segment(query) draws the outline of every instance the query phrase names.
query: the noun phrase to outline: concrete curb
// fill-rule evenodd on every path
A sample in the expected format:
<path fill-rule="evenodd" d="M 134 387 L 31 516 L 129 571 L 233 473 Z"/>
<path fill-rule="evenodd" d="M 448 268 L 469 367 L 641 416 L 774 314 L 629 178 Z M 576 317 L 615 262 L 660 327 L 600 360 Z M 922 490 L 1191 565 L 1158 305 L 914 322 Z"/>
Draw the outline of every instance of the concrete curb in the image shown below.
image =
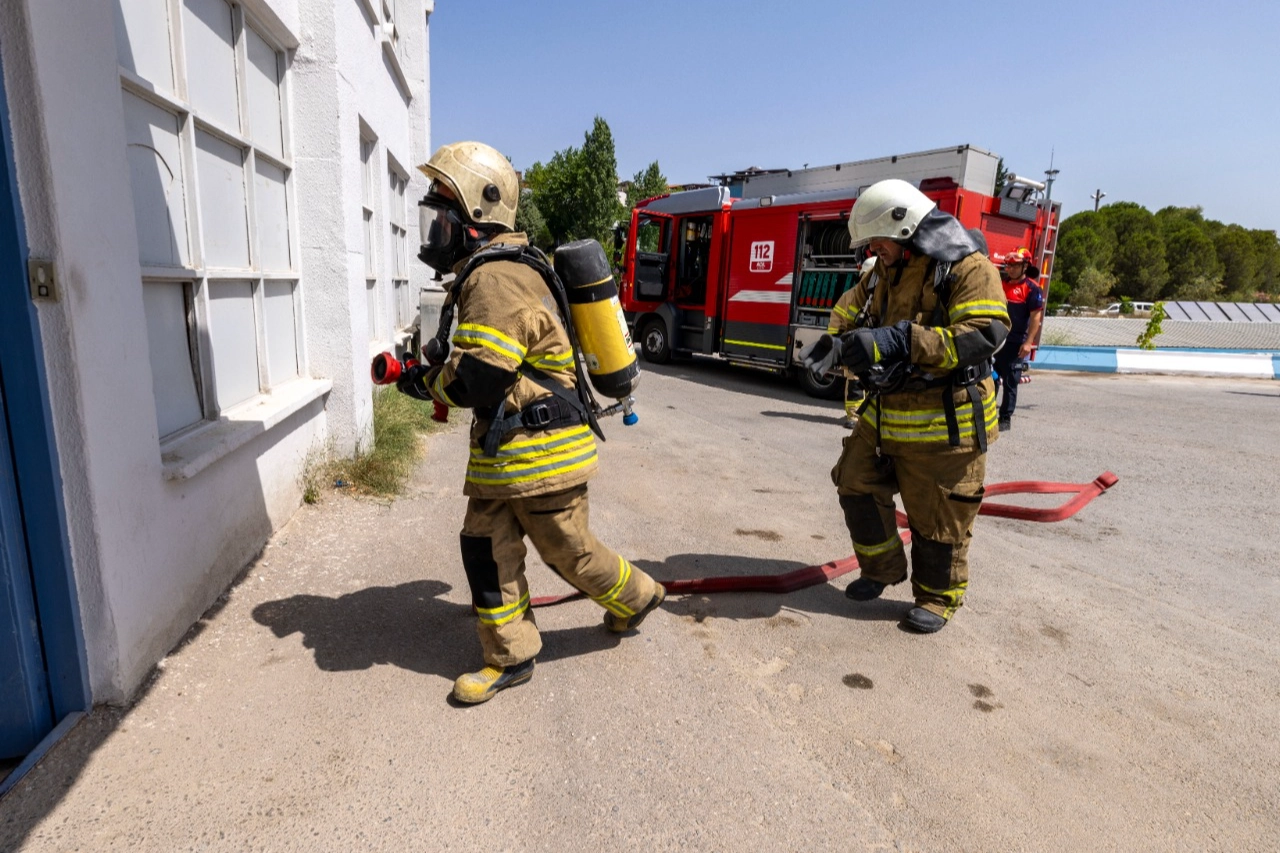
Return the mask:
<path fill-rule="evenodd" d="M 1133 348 L 1044 346 L 1037 350 L 1031 369 L 1063 370 L 1108 373 L 1135 373 L 1178 374 L 1280 379 L 1280 351 L 1209 350 L 1188 348 L 1163 348 L 1155 350 L 1144 350 Z"/>

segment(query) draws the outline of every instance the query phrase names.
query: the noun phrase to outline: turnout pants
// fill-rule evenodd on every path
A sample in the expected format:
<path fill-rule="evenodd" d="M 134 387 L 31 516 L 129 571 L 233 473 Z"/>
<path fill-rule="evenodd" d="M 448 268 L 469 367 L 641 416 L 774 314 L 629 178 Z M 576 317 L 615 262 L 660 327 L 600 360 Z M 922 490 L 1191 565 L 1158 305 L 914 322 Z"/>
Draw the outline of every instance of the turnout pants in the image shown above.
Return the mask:
<path fill-rule="evenodd" d="M 845 438 L 842 454 L 832 474 L 863 577 L 891 585 L 908 578 L 908 561 L 895 519 L 894 494 L 900 492 L 912 533 L 911 552 L 911 582 L 916 605 L 949 619 L 961 605 L 968 585 L 968 552 L 973 526 L 984 493 L 985 453 L 975 449 L 958 451 L 947 447 L 878 458 L 869 439 L 856 433 Z"/>
<path fill-rule="evenodd" d="M 1023 363 L 1018 353 L 1023 341 L 1011 339 L 1007 341 L 1002 349 L 994 357 L 994 371 L 998 378 L 999 384 L 1003 388 L 998 417 L 1002 420 L 1010 419 L 1016 408 L 1018 391 L 1022 376 L 1022 369 L 1014 367 Z"/>
<path fill-rule="evenodd" d="M 854 421 L 858 419 L 858 410 L 864 397 L 864 393 L 860 386 L 853 380 L 845 379 L 844 406 L 847 420 Z"/>
<path fill-rule="evenodd" d="M 583 484 L 563 492 L 526 498 L 494 499 L 470 498 L 460 538 L 463 563 L 470 587 L 485 663 L 496 666 L 511 666 L 535 657 L 542 648 L 525 575 L 526 534 L 543 560 L 567 582 L 618 616 L 631 616 L 648 604 L 657 590 L 654 580 L 601 543 L 589 530 L 587 485 Z"/>

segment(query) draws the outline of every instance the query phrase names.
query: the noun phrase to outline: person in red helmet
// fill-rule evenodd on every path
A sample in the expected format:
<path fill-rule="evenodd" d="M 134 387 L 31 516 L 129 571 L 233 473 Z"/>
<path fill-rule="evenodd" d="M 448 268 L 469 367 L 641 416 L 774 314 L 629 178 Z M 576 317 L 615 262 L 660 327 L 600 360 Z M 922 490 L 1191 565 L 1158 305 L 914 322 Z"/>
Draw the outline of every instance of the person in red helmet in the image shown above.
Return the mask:
<path fill-rule="evenodd" d="M 1022 379 L 1023 368 L 1035 345 L 1043 317 L 1044 296 L 1034 279 L 1039 277 L 1039 270 L 1033 265 L 1030 250 L 1020 247 L 1006 255 L 1001 272 L 1002 284 L 1007 303 L 1011 327 L 1003 348 L 994 356 L 994 371 L 1003 388 L 998 419 L 999 431 L 1009 431 L 1017 402 L 1017 392 Z"/>

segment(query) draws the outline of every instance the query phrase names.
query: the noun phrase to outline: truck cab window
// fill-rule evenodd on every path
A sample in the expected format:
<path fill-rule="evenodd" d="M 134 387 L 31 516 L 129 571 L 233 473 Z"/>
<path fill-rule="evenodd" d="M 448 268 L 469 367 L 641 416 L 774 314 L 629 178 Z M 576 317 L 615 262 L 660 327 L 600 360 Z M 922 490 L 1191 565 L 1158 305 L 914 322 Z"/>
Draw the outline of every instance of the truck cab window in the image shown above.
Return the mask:
<path fill-rule="evenodd" d="M 670 218 L 640 216 L 636 224 L 634 283 L 637 298 L 645 300 L 664 300 L 666 296 L 666 286 L 670 237 Z"/>
<path fill-rule="evenodd" d="M 684 218 L 680 224 L 680 237 L 675 295 L 676 301 L 700 304 L 705 300 L 712 231 L 712 216 L 699 216 Z"/>

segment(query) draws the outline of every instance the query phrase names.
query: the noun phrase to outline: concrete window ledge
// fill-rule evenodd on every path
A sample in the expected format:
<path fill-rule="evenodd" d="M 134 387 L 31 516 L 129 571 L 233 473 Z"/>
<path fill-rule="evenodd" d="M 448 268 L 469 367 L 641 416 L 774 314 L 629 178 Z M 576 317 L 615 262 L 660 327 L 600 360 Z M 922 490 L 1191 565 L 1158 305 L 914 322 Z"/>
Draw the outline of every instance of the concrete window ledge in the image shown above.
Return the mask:
<path fill-rule="evenodd" d="M 384 31 L 380 39 L 383 52 L 387 59 L 398 86 L 406 99 L 412 99 L 412 91 L 402 66 L 400 58 L 397 53 L 396 48 L 389 35 Z"/>
<path fill-rule="evenodd" d="M 227 410 L 220 419 L 161 445 L 163 475 L 166 480 L 189 479 L 259 435 L 266 433 L 300 410 L 329 393 L 333 383 L 326 379 L 298 379 L 275 388 L 271 392 Z"/>

